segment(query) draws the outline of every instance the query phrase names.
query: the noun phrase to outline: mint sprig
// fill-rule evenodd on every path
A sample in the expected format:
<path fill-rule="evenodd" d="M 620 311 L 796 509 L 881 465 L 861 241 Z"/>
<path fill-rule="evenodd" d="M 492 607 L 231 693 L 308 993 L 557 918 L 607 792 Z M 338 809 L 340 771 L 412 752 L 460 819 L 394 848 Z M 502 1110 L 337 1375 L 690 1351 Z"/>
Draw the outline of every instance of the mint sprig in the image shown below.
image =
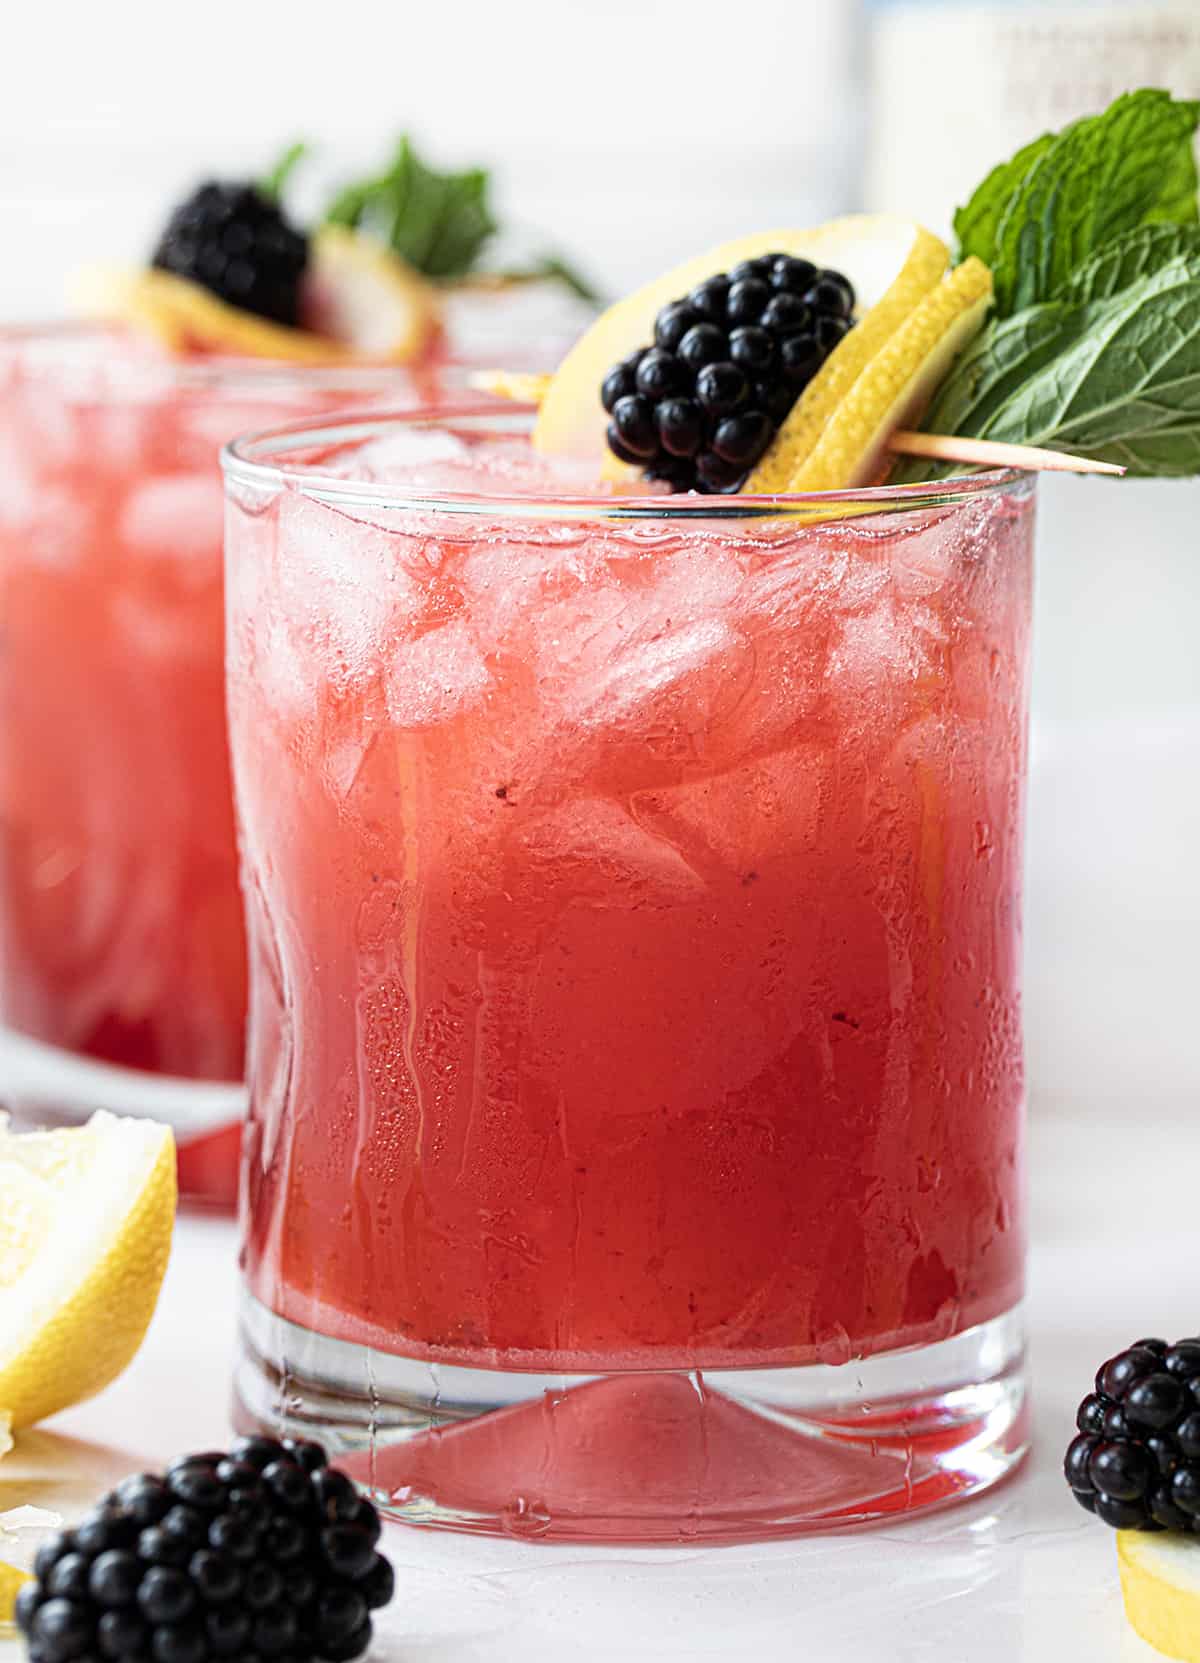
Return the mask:
<path fill-rule="evenodd" d="M 443 173 L 428 166 L 418 155 L 409 135 L 402 135 L 389 162 L 381 173 L 344 188 L 329 206 L 325 219 L 373 235 L 431 278 L 459 277 L 472 270 L 482 250 L 499 227 L 489 205 L 490 176 L 482 167 Z"/>
<path fill-rule="evenodd" d="M 433 280 L 461 280 L 481 271 L 481 257 L 500 227 L 490 201 L 491 177 L 487 170 L 477 167 L 455 172 L 440 172 L 420 158 L 409 135 L 402 135 L 387 166 L 379 173 L 342 189 L 326 211 L 325 220 L 372 234 Z M 523 267 L 491 270 L 488 275 L 504 282 L 559 281 L 584 300 L 593 301 L 598 297 L 581 275 L 559 256 L 547 253 Z"/>
<path fill-rule="evenodd" d="M 1193 147 L 1200 103 L 1173 100 L 1166 92 L 1146 88 L 1120 97 L 1099 116 L 1081 119 L 1055 135 L 1044 135 L 989 177 L 954 220 L 962 256 L 974 253 L 993 269 L 997 312 L 1001 316 L 1056 297 L 1082 262 L 1121 234 L 1155 221 L 1197 222 L 1197 181 Z"/>
<path fill-rule="evenodd" d="M 921 424 L 928 432 L 1045 446 L 1123 464 L 1131 474 L 1184 476 L 1200 473 L 1200 222 L 1193 146 L 1200 106 L 1146 88 L 1118 99 L 1107 111 L 1036 140 L 991 173 L 954 219 L 960 259 L 975 253 L 992 267 L 997 294 L 992 319 L 952 367 Z M 909 459 L 898 464 L 891 478 L 899 483 L 924 481 L 954 470 L 952 465 Z"/>

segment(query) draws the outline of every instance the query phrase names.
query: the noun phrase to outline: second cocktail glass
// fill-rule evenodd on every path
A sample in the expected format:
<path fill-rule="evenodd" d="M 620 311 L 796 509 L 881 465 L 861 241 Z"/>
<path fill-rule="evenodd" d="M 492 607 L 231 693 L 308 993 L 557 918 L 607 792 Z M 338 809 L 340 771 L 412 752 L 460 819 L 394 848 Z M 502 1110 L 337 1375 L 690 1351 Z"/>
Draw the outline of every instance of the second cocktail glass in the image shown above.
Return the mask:
<path fill-rule="evenodd" d="M 598 496 L 578 469 L 533 458 L 517 418 L 468 415 L 299 428 L 235 445 L 227 455 L 230 719 L 251 934 L 252 1026 L 239 1411 L 244 1424 L 319 1435 L 386 1506 L 417 1522 L 588 1539 L 751 1539 L 930 1505 L 996 1481 L 1024 1451 L 1020 875 L 1033 496 L 1028 480 L 994 475 L 928 487 L 775 499 Z"/>
<path fill-rule="evenodd" d="M 355 404 L 400 406 L 436 400 L 448 372 L 442 365 L 310 367 L 261 360 L 173 359 L 129 332 L 90 325 L 60 325 L 0 332 L 0 590 L 6 632 L 0 659 L 0 1021 L 10 1030 L 5 1100 L 33 1112 L 143 1109 L 173 1123 L 179 1140 L 181 1187 L 192 1197 L 229 1205 L 235 1197 L 246 1000 L 245 950 L 224 717 L 220 445 L 239 430 Z"/>

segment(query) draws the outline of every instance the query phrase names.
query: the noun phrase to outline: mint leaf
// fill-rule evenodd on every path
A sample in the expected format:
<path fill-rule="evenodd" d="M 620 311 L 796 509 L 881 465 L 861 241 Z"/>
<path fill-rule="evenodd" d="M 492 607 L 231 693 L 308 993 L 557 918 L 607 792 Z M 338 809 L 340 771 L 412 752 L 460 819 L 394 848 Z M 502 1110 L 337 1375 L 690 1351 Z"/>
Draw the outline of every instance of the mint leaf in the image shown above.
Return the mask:
<path fill-rule="evenodd" d="M 992 267 L 998 262 L 998 230 L 1026 178 L 1035 163 L 1055 141 L 1057 134 L 1045 133 L 1015 154 L 1013 158 L 992 170 L 967 203 L 955 212 L 953 226 L 958 243 L 958 263 L 973 254 Z"/>
<path fill-rule="evenodd" d="M 442 174 L 421 160 L 407 134 L 398 141 L 392 160 L 380 174 L 343 189 L 328 208 L 325 219 L 374 235 L 431 278 L 449 278 L 464 275 L 474 267 L 482 248 L 498 228 L 488 202 L 490 180 L 486 171 L 478 168 Z"/>
<path fill-rule="evenodd" d="M 1064 298 L 1074 303 L 1106 298 L 1157 270 L 1176 255 L 1200 260 L 1200 225 L 1150 224 L 1129 232 L 1104 247 L 1073 273 L 1064 291 Z"/>
<path fill-rule="evenodd" d="M 1121 463 L 1137 475 L 1189 475 L 1200 471 L 1200 256 L 1181 251 L 1154 270 L 1101 298 L 1057 301 L 990 324 L 952 368 L 923 424 L 930 431 L 1055 448 Z M 945 465 L 916 462 L 903 464 L 893 476 L 898 483 L 927 479 L 947 471 Z M 1090 277 L 1080 272 L 1080 289 L 1104 288 L 1099 259 Z"/>
<path fill-rule="evenodd" d="M 1195 145 L 1184 145 L 1176 148 L 1159 182 L 1157 204 L 1145 214 L 1145 223 L 1161 222 L 1187 224 L 1197 220 L 1198 181 Z"/>
<path fill-rule="evenodd" d="M 921 423 L 925 431 L 978 437 L 1006 403 L 1031 377 L 1038 374 L 1060 354 L 1070 333 L 1064 322 L 1069 309 L 1062 303 L 1050 303 L 1002 320 L 993 319 L 958 358 Z M 907 479 L 936 477 L 942 465 L 915 461 L 905 465 Z"/>
<path fill-rule="evenodd" d="M 309 152 L 310 146 L 306 141 L 297 141 L 287 148 L 271 170 L 258 181 L 258 189 L 262 195 L 275 202 L 280 201 L 293 171 Z"/>
<path fill-rule="evenodd" d="M 1100 115 L 1084 118 L 1025 147 L 1012 161 L 993 171 L 955 219 L 962 254 L 976 253 L 993 267 L 997 311 L 1002 316 L 1056 297 L 1066 287 L 1075 271 L 1091 254 L 1138 226 L 1161 221 L 1197 222 L 1196 181 L 1193 142 L 1200 115 L 1200 103 L 1176 100 L 1153 88 L 1122 95 Z"/>

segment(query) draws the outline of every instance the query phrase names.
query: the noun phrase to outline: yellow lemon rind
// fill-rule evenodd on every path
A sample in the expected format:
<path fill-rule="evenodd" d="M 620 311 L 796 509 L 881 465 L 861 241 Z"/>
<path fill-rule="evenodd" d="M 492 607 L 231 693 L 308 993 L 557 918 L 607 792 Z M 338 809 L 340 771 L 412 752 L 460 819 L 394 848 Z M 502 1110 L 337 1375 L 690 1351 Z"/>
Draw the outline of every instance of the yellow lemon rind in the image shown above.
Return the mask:
<path fill-rule="evenodd" d="M 439 326 L 439 305 L 433 286 L 392 252 L 342 227 L 325 227 L 314 237 L 312 259 L 313 281 L 325 284 L 361 281 L 372 283 L 397 320 L 392 334 L 370 353 L 362 350 L 352 341 L 276 323 L 230 305 L 191 280 L 153 268 L 85 266 L 73 278 L 68 295 L 76 309 L 88 315 L 134 326 L 175 354 L 198 348 L 210 353 L 316 367 L 368 362 L 402 364 L 420 357 Z"/>
<path fill-rule="evenodd" d="M 10 1626 L 14 1619 L 16 1596 L 22 1587 L 33 1580 L 32 1574 L 6 1561 L 0 1560 L 0 1625 Z"/>
<path fill-rule="evenodd" d="M 552 376 L 545 374 L 497 369 L 472 372 L 468 379 L 471 388 L 498 398 L 538 406 L 544 401 Z"/>
<path fill-rule="evenodd" d="M 1200 1663 L 1200 1543 L 1190 1538 L 1130 1531 L 1117 1532 L 1117 1556 L 1125 1612 L 1130 1625 L 1151 1647 L 1183 1663 Z"/>
<path fill-rule="evenodd" d="M 896 429 L 916 423 L 954 360 L 982 326 L 993 298 L 990 269 L 971 256 L 924 296 L 865 368 L 829 415 L 814 447 L 778 488 L 792 493 L 848 489 L 881 482 L 888 467 L 887 438 Z"/>
<path fill-rule="evenodd" d="M 198 284 L 174 274 L 152 268 L 89 266 L 75 274 L 68 293 L 74 307 L 85 314 L 143 329 L 174 353 L 196 346 L 215 353 L 315 365 L 344 363 L 351 355 L 342 344 L 305 331 L 277 324 L 230 306 Z"/>
<path fill-rule="evenodd" d="M 946 245 L 923 228 L 918 228 L 911 254 L 889 289 L 832 351 L 788 415 L 767 452 L 743 486 L 743 494 L 771 494 L 788 489 L 788 482 L 815 449 L 834 410 L 869 364 L 926 295 L 941 281 L 949 263 Z"/>
<path fill-rule="evenodd" d="M 153 1315 L 169 1256 L 176 1203 L 175 1140 L 164 1127 L 159 1145 L 131 1202 L 95 1263 L 80 1265 L 78 1275 L 66 1281 L 64 1295 L 29 1333 L 17 1336 L 17 1346 L 0 1367 L 0 1399 L 16 1428 L 25 1427 L 96 1394 L 120 1374 L 136 1354 Z"/>

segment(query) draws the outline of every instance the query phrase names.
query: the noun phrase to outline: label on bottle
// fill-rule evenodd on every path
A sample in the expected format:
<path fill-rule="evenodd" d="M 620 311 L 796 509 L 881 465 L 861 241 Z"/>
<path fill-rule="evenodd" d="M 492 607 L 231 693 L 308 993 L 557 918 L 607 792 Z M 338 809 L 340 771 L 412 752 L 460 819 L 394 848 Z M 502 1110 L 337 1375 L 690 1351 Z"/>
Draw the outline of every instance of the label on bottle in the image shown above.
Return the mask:
<path fill-rule="evenodd" d="M 945 232 L 954 212 L 991 168 L 1038 134 L 1104 108 L 1120 93 L 1143 86 L 1162 87 L 1182 97 L 1200 97 L 1200 3 L 1051 6 L 1014 4 L 952 5 L 923 2 L 878 8 L 873 18 L 869 96 L 871 117 L 863 191 L 864 207 L 907 214 Z"/>

